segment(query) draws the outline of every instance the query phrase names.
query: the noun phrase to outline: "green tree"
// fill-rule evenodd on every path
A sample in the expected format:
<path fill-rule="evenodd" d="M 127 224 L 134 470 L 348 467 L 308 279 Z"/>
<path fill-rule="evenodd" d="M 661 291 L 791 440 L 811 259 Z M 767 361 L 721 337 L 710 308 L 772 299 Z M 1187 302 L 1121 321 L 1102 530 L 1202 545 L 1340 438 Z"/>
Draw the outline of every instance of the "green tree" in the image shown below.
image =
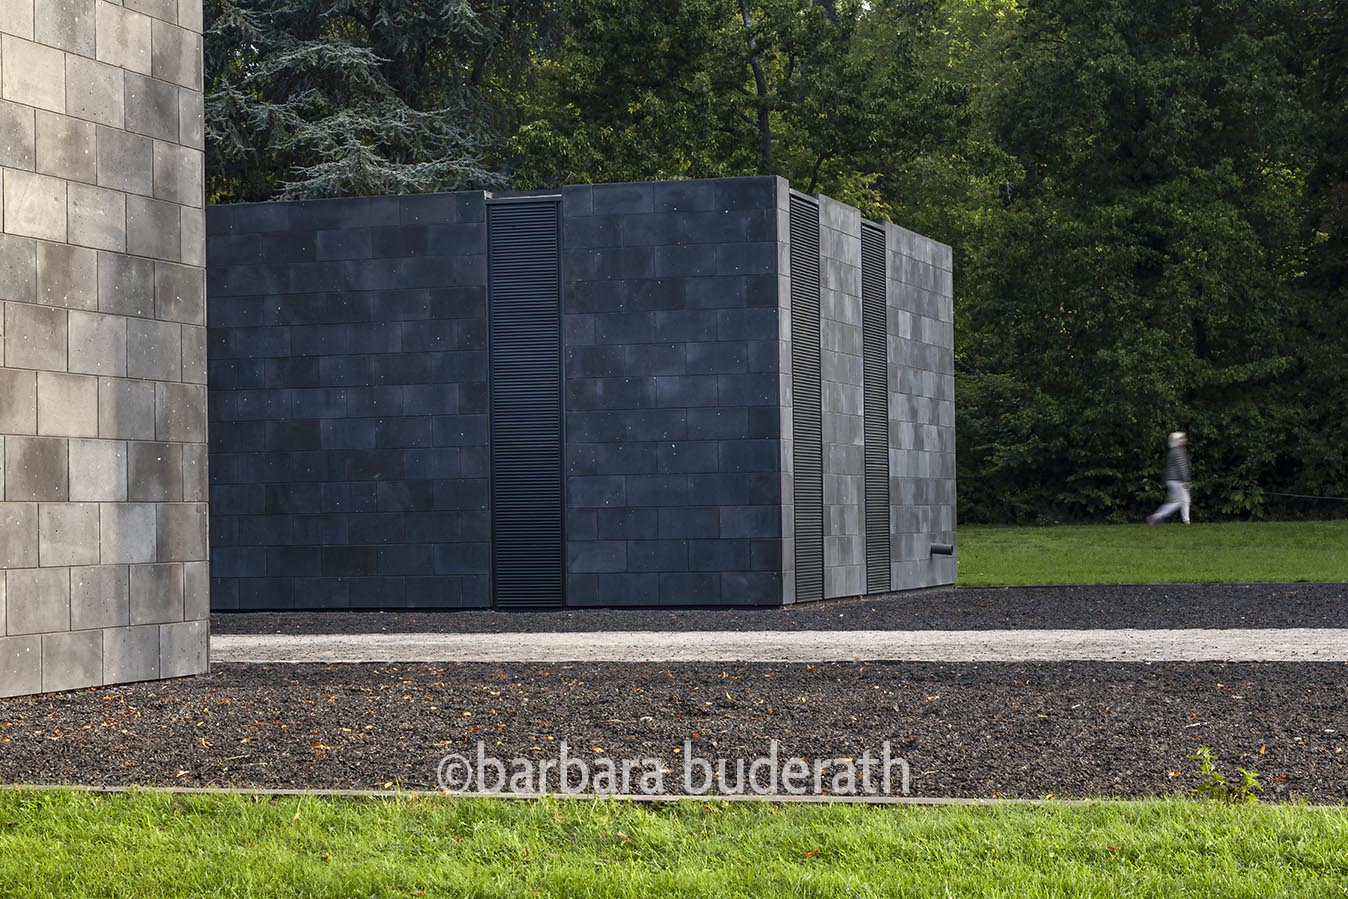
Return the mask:
<path fill-rule="evenodd" d="M 917 157 L 949 130 L 958 99 L 949 84 L 923 70 L 919 58 L 935 27 L 936 6 L 923 0 L 884 0 L 872 3 L 818 0 L 566 0 L 562 4 L 563 37 L 541 60 L 537 91 L 526 102 L 525 124 L 510 140 L 516 186 L 526 187 L 574 182 L 780 173 L 805 191 L 824 191 L 880 215 L 888 209 L 877 186 L 892 159 Z"/>
<path fill-rule="evenodd" d="M 535 39 L 542 13 L 538 2 L 482 3 L 483 10 L 464 0 L 336 0 L 206 0 L 205 56 L 209 194 L 217 201 L 393 193 L 491 186 L 503 183 L 491 160 L 496 120 L 488 99 L 492 80 L 509 85 L 528 57 L 522 46 Z"/>
<path fill-rule="evenodd" d="M 1279 489 L 1318 495 L 1348 495 L 1348 366 L 1343 363 L 1348 357 L 1348 185 L 1348 59 L 1348 3 L 1330 1 L 1311 5 L 1307 23 L 1305 97 L 1313 121 L 1307 153 L 1311 157 L 1305 225 L 1308 252 L 1304 271 L 1295 281 L 1299 301 L 1295 335 L 1296 373 L 1284 385 L 1283 401 L 1294 410 L 1294 422 L 1282 463 L 1283 478 L 1273 482 Z M 1348 511 L 1346 506 L 1317 504 L 1312 507 L 1321 512 Z"/>
<path fill-rule="evenodd" d="M 1176 427 L 1192 432 L 1202 501 L 1223 514 L 1260 510 L 1260 484 L 1273 474 L 1293 415 L 1278 388 L 1294 366 L 1292 328 L 1296 306 L 1288 282 L 1300 262 L 1299 203 L 1306 173 L 1299 146 L 1307 121 L 1299 98 L 1297 43 L 1289 37 L 1289 7 L 1251 2 L 1189 3 L 1061 0 L 1025 8 L 987 108 L 995 140 L 1023 172 L 959 239 L 974 245 L 964 260 L 959 328 L 965 362 L 960 448 L 964 512 L 974 518 L 1130 516 L 1156 495 L 1163 434 Z"/>

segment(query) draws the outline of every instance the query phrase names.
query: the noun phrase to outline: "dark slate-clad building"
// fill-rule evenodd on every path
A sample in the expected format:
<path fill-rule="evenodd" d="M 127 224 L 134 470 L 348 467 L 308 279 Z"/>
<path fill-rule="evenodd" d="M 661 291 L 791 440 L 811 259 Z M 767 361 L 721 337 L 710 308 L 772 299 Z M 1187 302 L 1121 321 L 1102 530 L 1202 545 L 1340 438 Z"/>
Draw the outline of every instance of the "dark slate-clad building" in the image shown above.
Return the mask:
<path fill-rule="evenodd" d="M 853 206 L 792 191 L 781 178 L 757 178 L 572 186 L 555 193 L 462 193 L 213 207 L 207 217 L 208 250 L 212 603 L 216 609 L 773 605 L 954 583 L 955 559 L 931 551 L 955 540 L 952 272 L 950 248 L 888 223 L 866 221 Z"/>

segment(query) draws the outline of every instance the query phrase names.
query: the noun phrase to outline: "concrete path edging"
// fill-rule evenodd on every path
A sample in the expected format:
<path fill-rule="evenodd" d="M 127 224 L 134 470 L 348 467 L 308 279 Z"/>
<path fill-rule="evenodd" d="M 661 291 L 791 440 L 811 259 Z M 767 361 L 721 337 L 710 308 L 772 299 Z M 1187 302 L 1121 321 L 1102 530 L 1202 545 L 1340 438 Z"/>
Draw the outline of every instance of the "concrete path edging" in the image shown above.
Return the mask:
<path fill-rule="evenodd" d="M 1188 629 L 885 631 L 619 632 L 492 634 L 401 633 L 397 634 L 221 635 L 211 638 L 212 662 L 292 663 L 397 662 L 836 662 L 873 661 L 954 663 L 1100 661 L 1133 662 L 1198 661 L 1235 661 L 1348 662 L 1348 629 L 1289 628 L 1283 629 Z"/>

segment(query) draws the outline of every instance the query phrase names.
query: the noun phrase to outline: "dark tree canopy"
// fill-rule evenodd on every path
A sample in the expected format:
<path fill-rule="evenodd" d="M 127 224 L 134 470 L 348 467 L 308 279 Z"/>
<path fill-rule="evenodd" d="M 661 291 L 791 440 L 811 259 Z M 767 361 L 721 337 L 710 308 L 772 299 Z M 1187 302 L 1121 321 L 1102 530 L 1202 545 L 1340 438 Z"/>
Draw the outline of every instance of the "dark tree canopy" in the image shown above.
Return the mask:
<path fill-rule="evenodd" d="M 206 59 L 209 190 L 216 201 L 227 201 L 412 192 L 503 185 L 506 179 L 491 161 L 500 123 L 492 102 L 494 88 L 512 85 L 528 67 L 542 4 L 531 2 L 501 3 L 435 0 L 207 0 Z"/>
<path fill-rule="evenodd" d="M 1348 512 L 1348 504 L 1295 505 L 1270 493 L 1348 494 L 1348 3 L 1328 0 L 442 0 L 208 0 L 207 57 L 210 190 L 216 201 L 772 173 L 946 241 L 956 248 L 960 511 L 964 521 L 1126 520 L 1158 495 L 1164 434 L 1177 427 L 1192 434 L 1199 508 L 1214 516 Z"/>

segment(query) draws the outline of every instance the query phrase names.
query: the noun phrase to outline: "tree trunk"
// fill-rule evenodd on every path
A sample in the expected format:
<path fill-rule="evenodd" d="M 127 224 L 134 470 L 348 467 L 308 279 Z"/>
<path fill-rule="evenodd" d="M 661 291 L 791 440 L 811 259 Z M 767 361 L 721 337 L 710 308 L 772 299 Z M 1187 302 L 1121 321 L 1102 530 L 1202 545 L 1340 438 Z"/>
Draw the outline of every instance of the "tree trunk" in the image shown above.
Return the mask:
<path fill-rule="evenodd" d="M 740 7 L 750 55 L 750 65 L 754 75 L 758 99 L 758 113 L 757 117 L 760 143 L 760 151 L 764 161 L 764 174 L 771 173 L 772 163 L 772 139 L 768 105 L 768 87 L 762 64 L 760 59 L 758 45 L 753 33 L 753 25 L 747 0 L 740 0 Z"/>

